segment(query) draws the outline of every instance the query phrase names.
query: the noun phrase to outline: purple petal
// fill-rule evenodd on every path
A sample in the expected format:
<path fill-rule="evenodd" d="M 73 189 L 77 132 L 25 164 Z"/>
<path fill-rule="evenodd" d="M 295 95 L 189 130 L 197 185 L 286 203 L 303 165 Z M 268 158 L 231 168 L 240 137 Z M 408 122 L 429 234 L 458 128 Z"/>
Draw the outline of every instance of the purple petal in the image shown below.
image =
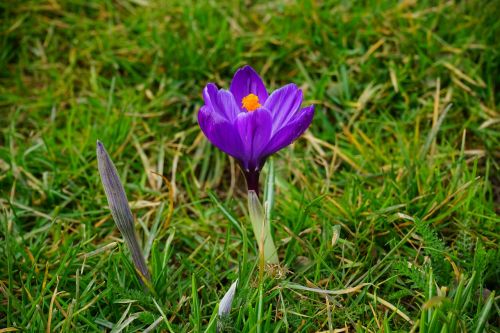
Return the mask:
<path fill-rule="evenodd" d="M 233 121 L 237 114 L 241 111 L 235 102 L 233 95 L 229 91 L 221 89 L 222 90 L 218 90 L 215 84 L 209 82 L 203 91 L 203 97 L 206 105 L 215 112 L 221 117 L 226 119 L 230 121 Z"/>
<path fill-rule="evenodd" d="M 201 129 L 203 133 L 207 136 L 207 133 L 211 132 L 211 127 L 213 124 L 211 113 L 214 111 L 211 111 L 210 107 L 205 105 L 201 107 L 198 113 L 198 122 Z"/>
<path fill-rule="evenodd" d="M 304 133 L 311 123 L 314 115 L 314 106 L 312 105 L 305 108 L 301 109 L 294 119 L 275 133 L 270 140 L 269 144 L 266 148 L 262 155 L 264 156 L 268 156 L 289 145 Z"/>
<path fill-rule="evenodd" d="M 241 140 L 243 147 L 243 159 L 241 159 L 244 168 L 248 170 L 254 170 L 261 167 L 262 157 L 263 159 L 262 153 L 268 144 L 271 135 L 272 123 L 272 118 L 270 112 L 263 107 L 252 112 L 243 112 L 238 115 L 236 119 L 236 124 Z"/>
<path fill-rule="evenodd" d="M 206 105 L 212 108 L 213 108 L 212 99 L 213 98 L 215 99 L 217 95 L 218 91 L 218 90 L 217 86 L 213 83 L 208 83 L 203 90 L 203 98 Z"/>
<path fill-rule="evenodd" d="M 250 94 L 254 94 L 258 97 L 261 104 L 264 104 L 268 97 L 268 93 L 262 80 L 252 67 L 248 66 L 245 66 L 239 69 L 238 69 L 233 78 L 229 89 L 233 95 L 235 99 L 236 103 L 240 108 L 242 107 L 241 103 L 243 98 Z"/>
<path fill-rule="evenodd" d="M 280 130 L 283 127 L 287 125 L 300 108 L 303 97 L 302 91 L 294 84 L 288 84 L 272 93 L 267 100 L 264 106 L 269 110 L 270 110 L 273 118 L 273 134 Z"/>
<path fill-rule="evenodd" d="M 241 160 L 243 156 L 242 154 L 243 150 L 241 141 L 236 126 L 232 123 L 220 117 L 212 111 L 211 112 L 208 106 L 203 106 L 198 113 L 198 121 L 201 129 L 207 138 L 211 143 L 222 151 L 240 160 Z"/>

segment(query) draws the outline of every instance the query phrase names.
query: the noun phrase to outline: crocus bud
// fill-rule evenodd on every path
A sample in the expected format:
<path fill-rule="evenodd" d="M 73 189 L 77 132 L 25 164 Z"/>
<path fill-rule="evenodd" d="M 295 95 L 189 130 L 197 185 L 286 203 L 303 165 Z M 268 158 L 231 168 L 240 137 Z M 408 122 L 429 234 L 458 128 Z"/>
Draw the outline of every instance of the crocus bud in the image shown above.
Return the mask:
<path fill-rule="evenodd" d="M 230 313 L 232 302 L 234 298 L 238 281 L 237 279 L 236 281 L 232 283 L 229 289 L 223 297 L 220 302 L 218 312 L 219 316 L 227 315 Z"/>
<path fill-rule="evenodd" d="M 238 281 L 237 279 L 235 282 L 233 282 L 229 289 L 226 293 L 221 300 L 219 304 L 218 313 L 219 318 L 217 328 L 217 332 L 221 332 L 225 330 L 226 325 L 228 325 L 228 317 L 230 313 L 232 304 L 235 294 Z"/>
<path fill-rule="evenodd" d="M 270 224 L 266 222 L 266 217 L 264 209 L 255 191 L 248 191 L 248 206 L 250 219 L 255 236 L 259 245 L 259 249 L 264 255 L 265 262 L 272 264 L 278 264 L 279 262 L 276 249 L 271 234 Z"/>
<path fill-rule="evenodd" d="M 134 219 L 128 203 L 124 188 L 119 178 L 117 171 L 104 146 L 100 141 L 97 141 L 97 153 L 98 167 L 101 179 L 106 195 L 109 207 L 111 211 L 113 218 L 127 245 L 130 251 L 135 267 L 141 278 L 141 282 L 150 281 L 150 275 L 143 255 L 140 249 L 134 226 Z"/>

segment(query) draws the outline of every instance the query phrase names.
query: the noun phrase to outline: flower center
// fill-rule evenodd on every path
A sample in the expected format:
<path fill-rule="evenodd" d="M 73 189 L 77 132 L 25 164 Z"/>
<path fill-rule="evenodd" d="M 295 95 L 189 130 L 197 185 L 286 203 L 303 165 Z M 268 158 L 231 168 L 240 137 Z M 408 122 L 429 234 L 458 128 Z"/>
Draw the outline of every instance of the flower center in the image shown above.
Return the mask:
<path fill-rule="evenodd" d="M 249 94 L 243 98 L 242 101 L 242 106 L 248 111 L 254 111 L 262 106 L 261 105 L 259 102 L 259 97 L 254 94 Z"/>

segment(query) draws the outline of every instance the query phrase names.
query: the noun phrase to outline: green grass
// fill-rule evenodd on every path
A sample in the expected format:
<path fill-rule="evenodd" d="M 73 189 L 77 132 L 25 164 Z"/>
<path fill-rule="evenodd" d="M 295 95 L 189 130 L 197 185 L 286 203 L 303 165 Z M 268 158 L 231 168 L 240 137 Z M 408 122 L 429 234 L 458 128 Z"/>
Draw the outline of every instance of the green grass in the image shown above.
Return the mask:
<path fill-rule="evenodd" d="M 0 2 L 0 327 L 26 332 L 142 331 L 156 322 L 158 331 L 181 332 L 215 331 L 213 315 L 219 301 L 236 277 L 240 280 L 228 326 L 235 332 L 348 332 L 458 332 L 499 332 L 500 228 L 500 133 L 499 128 L 500 28 L 495 1 L 258 1 L 164 1 L 13 1 Z M 201 103 L 201 90 L 210 80 L 226 88 L 236 68 L 250 63 L 273 89 L 292 81 L 302 86 L 307 104 L 316 103 L 316 115 L 308 134 L 273 158 L 274 204 L 270 215 L 285 278 L 272 271 L 259 280 L 256 245 L 247 216 L 243 178 L 234 162 L 209 144 L 197 126 L 196 115 Z M 152 272 L 154 292 L 145 292 L 137 278 L 127 250 L 111 218 L 97 170 L 95 143 L 98 138 L 106 145 L 123 179 Z M 173 185 L 173 193 L 152 170 L 164 174 Z"/>

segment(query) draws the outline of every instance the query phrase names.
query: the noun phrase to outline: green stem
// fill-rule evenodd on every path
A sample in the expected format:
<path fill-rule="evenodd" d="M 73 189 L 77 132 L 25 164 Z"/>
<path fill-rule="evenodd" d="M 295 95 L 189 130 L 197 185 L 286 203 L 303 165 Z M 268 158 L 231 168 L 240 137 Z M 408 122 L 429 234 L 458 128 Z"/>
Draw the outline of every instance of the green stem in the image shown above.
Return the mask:
<path fill-rule="evenodd" d="M 278 264 L 279 262 L 277 251 L 272 238 L 270 224 L 266 222 L 266 218 L 264 210 L 255 191 L 248 191 L 248 204 L 250 219 L 254 233 L 259 245 L 259 252 L 263 254 L 265 262 L 272 264 Z"/>

